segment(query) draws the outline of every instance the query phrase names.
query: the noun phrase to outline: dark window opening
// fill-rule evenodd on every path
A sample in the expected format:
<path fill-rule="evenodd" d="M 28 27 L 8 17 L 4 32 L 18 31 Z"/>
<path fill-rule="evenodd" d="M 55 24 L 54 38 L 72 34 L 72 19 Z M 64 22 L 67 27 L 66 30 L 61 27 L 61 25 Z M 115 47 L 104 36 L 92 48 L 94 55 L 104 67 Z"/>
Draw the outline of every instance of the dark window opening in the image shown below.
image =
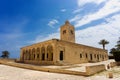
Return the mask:
<path fill-rule="evenodd" d="M 60 60 L 63 60 L 63 51 L 60 51 Z"/>
<path fill-rule="evenodd" d="M 97 55 L 97 59 L 99 60 L 99 55 Z"/>
<path fill-rule="evenodd" d="M 80 54 L 80 58 L 82 58 L 82 54 Z"/>
<path fill-rule="evenodd" d="M 88 57 L 86 52 L 86 59 Z"/>
<path fill-rule="evenodd" d="M 39 54 L 37 54 L 37 58 L 39 58 Z"/>
<path fill-rule="evenodd" d="M 90 58 L 92 61 L 92 54 L 90 54 Z"/>
<path fill-rule="evenodd" d="M 96 54 L 94 54 L 95 59 L 96 58 Z"/>
<path fill-rule="evenodd" d="M 45 60 L 45 54 L 43 52 L 42 56 L 42 60 Z"/>
<path fill-rule="evenodd" d="M 73 31 L 71 29 L 71 34 L 73 34 Z"/>
<path fill-rule="evenodd" d="M 48 52 L 47 54 L 47 59 L 48 57 Z"/>
<path fill-rule="evenodd" d="M 34 55 L 34 60 L 35 58 L 35 53 Z"/>
<path fill-rule="evenodd" d="M 66 30 L 64 30 L 63 33 L 64 35 L 66 32 Z"/>

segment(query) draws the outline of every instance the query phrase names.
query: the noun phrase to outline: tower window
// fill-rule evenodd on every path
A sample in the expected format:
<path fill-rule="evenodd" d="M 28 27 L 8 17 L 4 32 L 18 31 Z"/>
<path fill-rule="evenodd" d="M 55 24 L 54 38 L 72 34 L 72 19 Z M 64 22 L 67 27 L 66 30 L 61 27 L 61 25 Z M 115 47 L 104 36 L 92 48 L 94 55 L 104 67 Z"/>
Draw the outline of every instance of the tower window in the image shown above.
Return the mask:
<path fill-rule="evenodd" d="M 73 31 L 71 29 L 71 34 L 73 34 Z"/>
<path fill-rule="evenodd" d="M 66 32 L 66 30 L 64 30 L 63 33 L 64 35 Z"/>

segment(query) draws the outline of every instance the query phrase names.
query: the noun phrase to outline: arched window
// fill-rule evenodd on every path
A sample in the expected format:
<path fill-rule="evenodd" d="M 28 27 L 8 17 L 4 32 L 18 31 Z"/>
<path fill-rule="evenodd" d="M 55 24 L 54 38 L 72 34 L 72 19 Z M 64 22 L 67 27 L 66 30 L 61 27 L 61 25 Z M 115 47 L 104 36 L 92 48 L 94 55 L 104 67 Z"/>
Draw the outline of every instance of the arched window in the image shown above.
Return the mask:
<path fill-rule="evenodd" d="M 99 55 L 98 53 L 97 58 L 99 61 Z"/>
<path fill-rule="evenodd" d="M 86 52 L 86 59 L 88 57 Z"/>
<path fill-rule="evenodd" d="M 26 53 L 25 50 L 23 50 L 22 54 L 22 58 L 24 61 L 26 56 L 25 53 Z"/>
<path fill-rule="evenodd" d="M 71 34 L 74 34 L 73 30 L 71 30 Z"/>
<path fill-rule="evenodd" d="M 47 48 L 47 57 L 49 61 L 52 61 L 53 59 L 53 49 L 52 45 L 48 45 Z"/>
<path fill-rule="evenodd" d="M 63 34 L 67 33 L 66 32 L 66 30 L 63 30 Z"/>
<path fill-rule="evenodd" d="M 64 51 L 60 51 L 60 56 L 59 56 L 61 61 L 62 61 L 64 57 L 63 52 Z"/>
<path fill-rule="evenodd" d="M 31 49 L 29 49 L 29 60 L 31 60 Z"/>
<path fill-rule="evenodd" d="M 41 50 L 42 56 L 42 60 L 45 60 L 45 47 L 42 47 Z"/>
<path fill-rule="evenodd" d="M 36 59 L 35 58 L 35 48 L 33 48 L 32 51 L 32 60 Z"/>
<path fill-rule="evenodd" d="M 40 48 L 37 48 L 37 59 L 40 59 Z"/>
<path fill-rule="evenodd" d="M 26 60 L 29 60 L 29 53 L 27 49 L 25 55 L 26 53 Z"/>
<path fill-rule="evenodd" d="M 82 54 L 80 52 L 80 58 L 82 58 Z"/>
<path fill-rule="evenodd" d="M 90 54 L 90 58 L 92 61 L 92 54 Z"/>
<path fill-rule="evenodd" d="M 96 58 L 96 54 L 94 54 L 94 58 Z"/>

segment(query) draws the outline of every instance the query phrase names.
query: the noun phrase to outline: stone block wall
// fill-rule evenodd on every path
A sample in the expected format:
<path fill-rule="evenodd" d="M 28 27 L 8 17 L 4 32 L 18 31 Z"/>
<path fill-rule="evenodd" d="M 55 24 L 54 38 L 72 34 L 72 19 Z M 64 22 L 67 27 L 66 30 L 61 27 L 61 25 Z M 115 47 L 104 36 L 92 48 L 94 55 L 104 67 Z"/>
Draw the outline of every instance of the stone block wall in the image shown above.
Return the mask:
<path fill-rule="evenodd" d="M 105 69 L 105 65 L 101 64 L 101 65 L 88 66 L 86 66 L 86 71 L 87 75 L 91 75 L 96 73 L 99 72 L 106 70 Z"/>

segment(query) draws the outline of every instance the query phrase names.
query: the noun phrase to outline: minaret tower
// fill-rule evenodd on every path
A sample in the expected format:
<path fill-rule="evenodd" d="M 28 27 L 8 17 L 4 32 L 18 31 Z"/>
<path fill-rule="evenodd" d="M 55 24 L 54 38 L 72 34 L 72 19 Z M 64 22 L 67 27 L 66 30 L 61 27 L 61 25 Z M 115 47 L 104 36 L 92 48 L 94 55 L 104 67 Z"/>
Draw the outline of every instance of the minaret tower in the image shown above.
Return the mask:
<path fill-rule="evenodd" d="M 64 25 L 62 27 L 61 25 L 60 32 L 60 36 L 61 40 L 62 40 L 75 43 L 75 31 L 74 26 L 73 26 L 68 22 L 70 21 L 66 21 Z"/>

